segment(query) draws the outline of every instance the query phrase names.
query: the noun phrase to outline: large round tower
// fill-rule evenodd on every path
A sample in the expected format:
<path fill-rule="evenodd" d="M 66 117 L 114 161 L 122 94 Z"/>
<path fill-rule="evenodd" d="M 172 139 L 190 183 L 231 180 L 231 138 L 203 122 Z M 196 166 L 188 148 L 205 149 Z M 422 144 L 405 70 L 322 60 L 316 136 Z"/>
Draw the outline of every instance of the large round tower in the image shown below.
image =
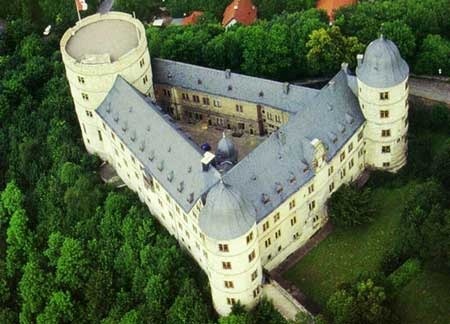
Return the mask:
<path fill-rule="evenodd" d="M 395 44 L 381 36 L 380 38 L 370 43 L 365 52 L 364 56 L 358 54 L 358 65 L 356 72 L 358 87 L 358 97 L 362 111 L 367 121 L 364 133 L 366 145 L 366 161 L 369 167 L 395 172 L 406 164 L 407 154 L 408 104 L 408 85 L 409 67 L 400 54 Z"/>
<path fill-rule="evenodd" d="M 226 315 L 231 311 L 232 305 L 238 302 L 247 307 L 253 307 L 257 302 L 261 294 L 262 270 L 260 259 L 257 235 L 255 208 L 238 192 L 222 181 L 211 189 L 207 197 L 205 206 L 200 213 L 199 220 L 200 228 L 205 236 L 205 245 L 208 252 L 208 274 L 214 306 L 219 315 Z"/>
<path fill-rule="evenodd" d="M 83 139 L 88 151 L 93 154 L 98 154 L 101 158 L 106 159 L 103 147 L 102 128 L 94 112 L 103 100 L 111 88 L 115 79 L 119 74 L 143 94 L 154 97 L 153 90 L 151 64 L 144 27 L 141 22 L 128 14 L 116 12 L 111 12 L 103 15 L 97 14 L 85 18 L 77 22 L 75 26 L 67 30 L 61 40 L 60 44 L 63 61 L 65 65 L 66 72 L 80 125 L 82 129 Z"/>

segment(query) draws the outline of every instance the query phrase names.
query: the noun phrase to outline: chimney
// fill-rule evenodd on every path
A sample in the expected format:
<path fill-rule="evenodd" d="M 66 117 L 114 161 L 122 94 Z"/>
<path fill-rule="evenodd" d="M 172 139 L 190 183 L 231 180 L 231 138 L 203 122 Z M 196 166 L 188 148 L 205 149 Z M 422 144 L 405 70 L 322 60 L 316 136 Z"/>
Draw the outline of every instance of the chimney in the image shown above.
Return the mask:
<path fill-rule="evenodd" d="M 334 80 L 330 80 L 328 84 L 329 84 L 330 89 L 333 91 L 335 90 L 335 81 Z"/>
<path fill-rule="evenodd" d="M 226 79 L 230 79 L 231 75 L 231 70 L 230 69 L 226 69 L 225 71 L 225 75 Z"/>
<path fill-rule="evenodd" d="M 205 152 L 204 156 L 201 161 L 202 166 L 202 170 L 203 172 L 207 172 L 209 169 L 211 165 L 215 158 L 215 155 L 212 153 L 208 151 L 206 152 Z"/>
<path fill-rule="evenodd" d="M 348 71 L 348 63 L 344 62 L 341 64 L 341 68 L 346 74 Z"/>
<path fill-rule="evenodd" d="M 362 63 L 363 63 L 363 59 L 364 55 L 362 54 L 358 54 L 357 57 L 357 67 L 361 67 Z"/>
<path fill-rule="evenodd" d="M 289 88 L 290 84 L 288 82 L 284 82 L 283 85 L 283 92 L 284 94 L 288 94 L 289 92 Z"/>

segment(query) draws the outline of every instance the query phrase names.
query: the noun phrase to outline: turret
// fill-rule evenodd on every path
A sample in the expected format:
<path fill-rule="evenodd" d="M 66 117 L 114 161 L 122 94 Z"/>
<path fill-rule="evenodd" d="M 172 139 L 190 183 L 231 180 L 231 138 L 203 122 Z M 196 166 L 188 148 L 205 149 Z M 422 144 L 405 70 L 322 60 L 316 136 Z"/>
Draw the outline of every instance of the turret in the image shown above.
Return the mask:
<path fill-rule="evenodd" d="M 238 160 L 238 152 L 232 140 L 226 136 L 224 131 L 222 139 L 218 143 L 216 154 L 216 166 L 221 172 L 225 172 L 232 168 L 236 164 Z"/>
<path fill-rule="evenodd" d="M 205 243 L 208 254 L 208 274 L 214 306 L 220 315 L 226 315 L 231 311 L 232 305 L 238 302 L 250 308 L 256 304 L 259 299 L 261 292 L 262 269 L 257 238 L 256 217 L 256 211 L 252 204 L 245 199 L 240 192 L 221 181 L 211 189 L 206 198 L 206 203 L 199 216 L 199 226 L 205 237 Z"/>
<path fill-rule="evenodd" d="M 103 145 L 104 130 L 95 112 L 110 90 L 117 76 L 121 76 L 143 94 L 154 97 L 153 90 L 151 65 L 145 31 L 141 22 L 128 14 L 116 12 L 112 12 L 103 15 L 97 14 L 85 18 L 77 22 L 75 26 L 67 30 L 61 40 L 60 44 L 63 61 L 66 69 L 66 73 L 86 148 L 92 154 L 98 154 L 103 160 L 109 160 Z"/>
<path fill-rule="evenodd" d="M 403 59 L 394 43 L 381 36 L 380 38 L 370 43 L 365 52 L 364 56 L 358 54 L 358 64 L 356 72 L 358 87 L 358 98 L 363 113 L 367 121 L 364 133 L 364 137 L 366 145 L 366 163 L 372 168 L 395 172 L 406 164 L 407 154 L 408 107 L 408 85 L 409 67 Z"/>

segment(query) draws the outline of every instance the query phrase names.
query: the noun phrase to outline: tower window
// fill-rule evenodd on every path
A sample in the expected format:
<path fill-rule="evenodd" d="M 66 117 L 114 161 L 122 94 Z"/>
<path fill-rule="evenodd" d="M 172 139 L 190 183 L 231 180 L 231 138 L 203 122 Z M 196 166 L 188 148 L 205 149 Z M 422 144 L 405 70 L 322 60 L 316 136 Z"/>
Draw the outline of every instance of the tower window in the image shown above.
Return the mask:
<path fill-rule="evenodd" d="M 80 84 L 84 84 L 85 82 L 85 81 L 84 77 L 80 76 L 78 76 L 78 81 Z"/>
<path fill-rule="evenodd" d="M 289 204 L 289 208 L 291 211 L 294 207 L 295 209 L 296 204 L 295 199 L 294 199 L 290 201 Z"/>
<path fill-rule="evenodd" d="M 350 143 L 348 147 L 348 152 L 350 153 L 353 149 L 353 143 Z"/>
<path fill-rule="evenodd" d="M 145 85 L 148 81 L 148 77 L 146 74 L 143 78 L 143 82 Z"/>
<path fill-rule="evenodd" d="M 361 131 L 358 135 L 358 142 L 362 140 L 363 136 L 363 132 Z"/>
<path fill-rule="evenodd" d="M 251 280 L 254 281 L 257 277 L 258 274 L 256 269 L 252 274 L 251 276 Z"/>
<path fill-rule="evenodd" d="M 253 292 L 253 296 L 255 299 L 258 295 L 260 291 L 259 287 L 258 287 L 254 289 Z"/>
<path fill-rule="evenodd" d="M 253 239 L 253 232 L 251 232 L 248 236 L 247 234 L 246 240 L 247 244 L 251 242 Z"/>
<path fill-rule="evenodd" d="M 103 141 L 101 132 L 99 129 L 98 132 L 99 141 Z"/>
<path fill-rule="evenodd" d="M 389 116 L 389 111 L 387 110 L 381 110 L 380 113 L 380 118 L 388 118 Z"/>
<path fill-rule="evenodd" d="M 82 93 L 82 99 L 86 101 L 90 100 L 89 99 L 89 98 L 88 94 L 84 93 Z"/>
<path fill-rule="evenodd" d="M 380 100 L 388 100 L 389 98 L 389 92 L 380 92 Z"/>
<path fill-rule="evenodd" d="M 233 298 L 231 298 L 227 297 L 227 304 L 230 305 L 235 305 L 236 303 L 235 299 Z"/>
<path fill-rule="evenodd" d="M 334 182 L 332 182 L 329 186 L 329 190 L 331 193 L 334 189 Z"/>
<path fill-rule="evenodd" d="M 382 146 L 382 153 L 390 153 L 391 151 L 391 150 L 390 146 Z"/>
<path fill-rule="evenodd" d="M 263 226 L 263 231 L 266 231 L 269 227 L 269 221 L 268 221 L 264 223 Z"/>
<path fill-rule="evenodd" d="M 294 216 L 295 217 L 291 218 L 290 222 L 292 227 L 294 225 L 296 224 L 296 217 Z"/>
<path fill-rule="evenodd" d="M 231 269 L 231 262 L 222 262 L 223 269 Z"/>
<path fill-rule="evenodd" d="M 331 176 L 332 175 L 334 171 L 334 167 L 332 166 L 330 166 L 328 170 L 328 176 Z"/>
<path fill-rule="evenodd" d="M 224 252 L 229 252 L 229 249 L 228 244 L 219 244 L 219 251 Z"/>
<path fill-rule="evenodd" d="M 354 165 L 354 159 L 352 158 L 349 162 L 349 169 L 351 169 Z"/>
<path fill-rule="evenodd" d="M 308 188 L 308 192 L 310 195 L 313 191 L 314 193 L 314 184 L 311 184 Z"/>
<path fill-rule="evenodd" d="M 315 209 L 315 201 L 311 201 L 313 202 L 309 203 L 309 210 L 311 211 Z"/>
<path fill-rule="evenodd" d="M 234 284 L 233 281 L 224 281 L 225 288 L 234 288 Z"/>
<path fill-rule="evenodd" d="M 265 246 L 266 248 L 270 246 L 271 244 L 271 240 L 269 237 L 265 242 Z"/>
<path fill-rule="evenodd" d="M 383 167 L 389 167 L 390 165 L 390 163 L 388 162 L 383 162 Z"/>
<path fill-rule="evenodd" d="M 144 58 L 143 57 L 140 61 L 140 67 L 142 68 L 144 66 L 145 62 Z"/>
<path fill-rule="evenodd" d="M 281 230 L 279 229 L 275 234 L 275 238 L 278 239 L 281 235 Z"/>
<path fill-rule="evenodd" d="M 280 218 L 280 213 L 279 212 L 275 214 L 274 217 L 274 222 L 277 222 Z"/>
<path fill-rule="evenodd" d="M 384 137 L 389 137 L 391 136 L 391 132 L 390 129 L 386 129 L 388 130 L 382 130 L 381 136 Z"/>
<path fill-rule="evenodd" d="M 345 158 L 345 151 L 343 151 L 340 155 L 340 161 L 342 162 Z"/>

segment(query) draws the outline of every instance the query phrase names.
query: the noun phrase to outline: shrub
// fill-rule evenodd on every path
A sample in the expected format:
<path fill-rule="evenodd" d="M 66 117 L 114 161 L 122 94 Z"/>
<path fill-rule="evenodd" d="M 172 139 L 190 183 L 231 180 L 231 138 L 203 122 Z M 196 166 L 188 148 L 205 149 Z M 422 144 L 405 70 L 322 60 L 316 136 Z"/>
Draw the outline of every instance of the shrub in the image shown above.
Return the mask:
<path fill-rule="evenodd" d="M 358 190 L 356 187 L 348 185 L 342 185 L 331 197 L 329 203 L 329 213 L 331 222 L 337 226 L 342 227 L 351 227 L 367 223 L 372 221 L 375 209 L 374 208 L 370 189 Z"/>
<path fill-rule="evenodd" d="M 421 270 L 421 262 L 417 259 L 409 259 L 405 262 L 396 270 L 390 275 L 388 276 L 388 280 L 392 285 L 395 290 L 398 290 L 403 287 L 411 281 Z"/>

